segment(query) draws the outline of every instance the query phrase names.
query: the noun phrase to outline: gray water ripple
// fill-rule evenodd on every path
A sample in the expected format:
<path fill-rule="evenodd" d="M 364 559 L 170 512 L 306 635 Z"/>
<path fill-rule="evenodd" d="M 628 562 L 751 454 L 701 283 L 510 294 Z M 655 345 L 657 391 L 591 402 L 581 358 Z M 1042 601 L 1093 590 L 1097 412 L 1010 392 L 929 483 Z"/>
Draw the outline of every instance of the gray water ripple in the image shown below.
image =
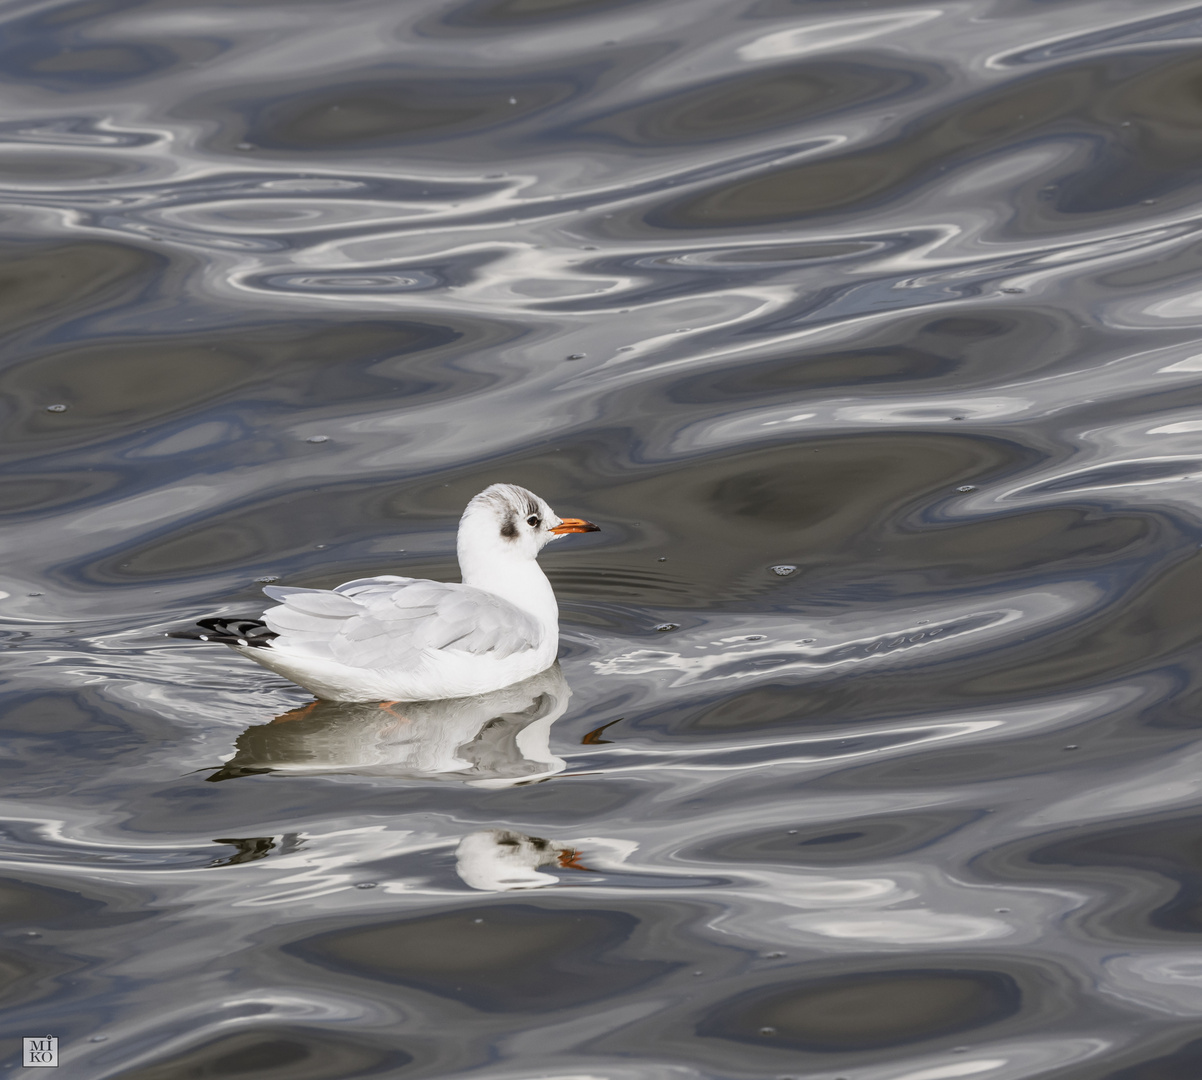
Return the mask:
<path fill-rule="evenodd" d="M 1198 461 L 1196 10 L 1176 4 L 838 5 L 421 0 L 413 4 L 74 5 L 38 0 L 0 14 L 4 362 L 0 366 L 0 512 L 4 519 L 0 838 L 9 1029 L 59 1033 L 65 1067 L 98 1077 L 301 1068 L 320 1074 L 714 1080 L 755 1075 L 896 1080 L 1194 1075 L 1199 974 L 1185 959 L 1196 923 Z M 228 653 L 161 636 L 202 614 L 257 615 L 263 577 L 310 587 L 383 571 L 452 578 L 455 523 L 467 498 L 494 479 L 522 483 L 604 530 L 550 547 L 543 559 L 561 601 L 567 708 L 529 723 L 415 737 L 421 718 L 308 710 L 304 692 Z M 456 872 L 464 840 L 501 831 L 581 853 L 518 884 Z"/>

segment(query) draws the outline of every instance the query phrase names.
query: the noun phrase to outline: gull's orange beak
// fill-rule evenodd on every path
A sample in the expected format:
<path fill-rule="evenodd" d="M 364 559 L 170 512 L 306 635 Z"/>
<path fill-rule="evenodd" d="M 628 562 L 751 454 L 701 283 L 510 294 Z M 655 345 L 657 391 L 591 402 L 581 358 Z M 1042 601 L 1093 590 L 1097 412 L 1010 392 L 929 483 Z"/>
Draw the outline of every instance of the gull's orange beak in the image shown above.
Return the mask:
<path fill-rule="evenodd" d="M 578 518 L 568 518 L 562 520 L 560 524 L 550 529 L 551 532 L 560 535 L 570 533 L 582 533 L 596 531 L 600 531 L 600 527 L 586 520 Z"/>

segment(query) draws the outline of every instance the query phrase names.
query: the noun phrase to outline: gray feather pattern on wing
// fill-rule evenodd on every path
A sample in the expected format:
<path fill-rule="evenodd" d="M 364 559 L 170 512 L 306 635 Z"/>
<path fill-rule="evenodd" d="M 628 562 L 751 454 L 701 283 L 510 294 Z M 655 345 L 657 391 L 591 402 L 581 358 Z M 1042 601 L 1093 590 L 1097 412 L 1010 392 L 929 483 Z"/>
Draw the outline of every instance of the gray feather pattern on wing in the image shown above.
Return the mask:
<path fill-rule="evenodd" d="M 539 627 L 534 618 L 501 597 L 471 586 L 387 576 L 350 581 L 332 591 L 270 586 L 263 591 L 282 603 L 264 612 L 264 622 L 282 638 L 281 644 L 303 647 L 306 652 L 358 667 L 388 667 L 418 662 L 424 650 L 445 650 L 503 658 L 538 646 Z"/>
<path fill-rule="evenodd" d="M 279 586 L 268 586 L 263 589 L 265 594 L 298 610 L 313 615 L 339 617 L 344 617 L 356 614 L 359 608 L 353 600 L 331 591 Z"/>

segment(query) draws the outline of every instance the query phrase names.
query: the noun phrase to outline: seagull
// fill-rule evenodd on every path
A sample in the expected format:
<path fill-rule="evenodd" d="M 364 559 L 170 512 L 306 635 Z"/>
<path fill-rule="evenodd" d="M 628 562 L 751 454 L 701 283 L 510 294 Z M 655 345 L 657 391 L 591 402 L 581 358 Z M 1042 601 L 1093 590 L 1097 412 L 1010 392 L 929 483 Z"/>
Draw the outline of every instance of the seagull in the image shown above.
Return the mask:
<path fill-rule="evenodd" d="M 598 526 L 580 518 L 559 518 L 544 500 L 519 485 L 493 484 L 469 501 L 458 526 L 457 548 L 462 584 L 384 575 L 353 580 L 330 590 L 269 586 L 262 591 L 279 604 L 264 611 L 262 619 L 204 618 L 195 626 L 167 636 L 221 643 L 307 689 L 320 699 L 350 702 L 430 701 L 489 693 L 540 673 L 555 662 L 558 650 L 558 606 L 551 586 L 536 559 L 544 545 L 567 534 L 600 531 Z"/>

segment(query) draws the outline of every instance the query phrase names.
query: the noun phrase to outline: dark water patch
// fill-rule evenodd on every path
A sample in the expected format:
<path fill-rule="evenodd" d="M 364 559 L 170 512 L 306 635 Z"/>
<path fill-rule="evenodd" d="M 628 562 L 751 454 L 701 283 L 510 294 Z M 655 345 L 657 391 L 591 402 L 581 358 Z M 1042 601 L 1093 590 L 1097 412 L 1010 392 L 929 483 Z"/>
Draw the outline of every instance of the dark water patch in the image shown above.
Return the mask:
<path fill-rule="evenodd" d="M 777 394 L 837 387 L 859 387 L 883 383 L 937 379 L 955 372 L 958 366 L 953 360 L 912 349 L 900 348 L 895 350 L 875 349 L 816 357 L 795 356 L 764 362 L 736 371 L 723 370 L 677 382 L 672 389 L 674 397 L 685 402 L 728 402 L 742 398 L 759 398 Z"/>
<path fill-rule="evenodd" d="M 652 597 L 662 604 L 686 603 L 695 593 L 695 583 L 687 578 L 652 564 L 642 568 L 635 566 L 616 566 L 609 562 L 598 565 L 581 564 L 583 560 L 575 559 L 561 568 L 557 567 L 548 575 L 558 594 L 567 597 L 606 597 L 606 607 L 581 609 L 579 621 L 585 624 L 613 628 L 630 626 L 630 613 L 623 619 L 619 605 L 624 599 L 645 601 Z M 646 616 L 640 609 L 638 625 L 630 628 L 635 634 L 645 628 Z M 611 612 L 612 617 L 606 618 L 605 611 Z"/>
<path fill-rule="evenodd" d="M 151 75 L 162 74 L 180 61 L 173 51 L 165 47 L 117 43 L 80 48 L 62 45 L 43 39 L 27 40 L 0 50 L 0 73 L 9 80 L 25 80 L 62 92 L 80 92 L 103 86 L 132 82 Z M 219 50 L 207 50 L 212 56 Z"/>
<path fill-rule="evenodd" d="M 797 866 L 841 866 L 896 858 L 924 849 L 981 818 L 980 812 L 960 810 L 913 811 L 875 817 L 856 818 L 820 824 L 801 823 L 795 828 L 769 830 L 722 838 L 690 850 L 688 857 L 709 861 L 716 858 L 741 863 L 747 862 Z"/>
<path fill-rule="evenodd" d="M 628 940 L 639 920 L 623 911 L 499 904 L 460 909 L 447 913 L 322 934 L 285 947 L 285 951 L 328 968 L 411 987 L 466 1003 L 477 1010 L 512 1013 L 541 1012 L 572 1007 L 634 990 L 668 974 L 675 966 L 661 961 L 612 955 Z"/>
<path fill-rule="evenodd" d="M 51 155 L 25 151 L 18 154 L 10 152 L 0 156 L 0 183 L 5 181 L 19 185 L 27 183 L 58 183 L 105 179 L 111 179 L 132 174 L 138 170 L 135 164 L 113 159 L 102 159 L 97 156 L 87 157 L 59 154 Z"/>
<path fill-rule="evenodd" d="M 1013 977 L 1001 971 L 932 968 L 887 970 L 775 985 L 736 997 L 709 1014 L 698 1026 L 698 1035 L 811 1053 L 831 1053 L 889 1049 L 974 1032 L 1015 1016 L 1023 1005 L 1021 988 Z"/>
<path fill-rule="evenodd" d="M 682 735 L 690 733 L 711 733 L 759 730 L 779 726 L 794 728 L 812 724 L 824 727 L 837 721 L 838 713 L 832 709 L 828 693 L 816 693 L 805 685 L 782 684 L 777 686 L 769 682 L 752 688 L 723 694 L 715 701 L 706 701 L 687 709 L 658 711 L 655 720 L 670 731 L 680 731 Z"/>
<path fill-rule="evenodd" d="M 581 70 L 568 77 L 551 74 L 538 78 L 527 69 L 508 79 L 451 78 L 414 80 L 401 75 L 363 79 L 325 87 L 290 92 L 286 86 L 265 87 L 259 100 L 235 99 L 226 90 L 219 99 L 191 101 L 186 109 L 190 115 L 226 111 L 230 116 L 248 117 L 243 131 L 226 135 L 265 150 L 332 153 L 344 150 L 379 151 L 416 142 L 484 134 L 515 123 L 565 101 L 580 91 L 577 80 L 589 76 Z"/>
<path fill-rule="evenodd" d="M 0 476 L 0 512 L 7 516 L 53 511 L 62 507 L 96 498 L 112 491 L 120 482 L 120 474 L 114 471 L 92 472 L 45 473 L 20 476 Z"/>
<path fill-rule="evenodd" d="M 474 0 L 459 4 L 440 16 L 439 23 L 449 27 L 484 30 L 501 30 L 599 15 L 628 8 L 637 3 L 640 8 L 649 6 L 636 0 Z"/>
<path fill-rule="evenodd" d="M 1100 510 L 1063 507 L 1015 514 L 994 514 L 986 520 L 934 524 L 916 522 L 894 536 L 896 559 L 916 565 L 922 560 L 936 565 L 928 577 L 932 583 L 953 584 L 970 577 L 978 583 L 1010 576 L 1053 571 L 1068 576 L 1084 576 L 1124 558 L 1134 561 L 1165 550 L 1174 539 L 1172 526 L 1151 515 L 1109 514 Z"/>
<path fill-rule="evenodd" d="M 1202 1071 L 1202 1039 L 1193 1039 L 1164 1054 L 1106 1073 L 1103 1080 L 1191 1080 Z"/>
<path fill-rule="evenodd" d="M 147 540 L 135 546 L 124 546 L 82 567 L 72 567 L 71 575 L 84 580 L 106 582 L 180 578 L 225 567 L 254 567 L 258 573 L 317 574 L 343 582 L 356 576 L 352 560 L 341 561 L 343 569 L 338 571 L 337 547 L 351 536 L 361 537 L 363 519 L 376 521 L 380 537 L 392 537 L 398 529 L 390 507 L 397 493 L 382 486 L 352 487 L 326 480 L 317 485 L 311 481 L 275 495 L 269 500 L 248 500 L 223 513 L 207 513 L 202 523 L 188 520 L 155 536 L 147 529 Z M 276 447 L 278 458 L 314 452 L 298 440 Z M 409 525 L 410 544 L 416 542 L 415 530 Z M 302 579 L 289 576 L 289 585 Z M 305 575 L 305 588 L 313 578 Z M 309 566 L 314 563 L 321 564 L 321 570 Z"/>
<path fill-rule="evenodd" d="M 0 710 L 0 728 L 12 752 L 9 763 L 21 766 L 6 780 L 9 793 L 27 797 L 72 789 L 97 767 L 113 763 L 127 753 L 140 751 L 146 734 L 139 721 L 87 689 L 73 691 L 47 688 L 38 693 L 11 691 Z M 17 643 L 14 651 L 21 652 L 37 645 L 36 638 Z"/>
<path fill-rule="evenodd" d="M 568 136 L 664 150 L 677 145 L 746 137 L 828 117 L 852 106 L 865 106 L 885 98 L 894 104 L 940 81 L 938 71 L 917 66 L 888 68 L 878 62 L 859 64 L 848 61 L 836 65 L 812 63 L 709 81 L 703 85 L 588 120 L 563 133 Z"/>
<path fill-rule="evenodd" d="M 1128 940 L 1157 936 L 1157 931 L 1175 934 L 1196 934 L 1202 931 L 1202 818 L 1189 814 L 1140 823 L 1075 829 L 1071 835 L 1031 848 L 1025 856 L 1037 877 L 1055 873 L 1077 879 L 1102 884 L 1115 898 L 1091 919 L 1104 931 Z"/>
<path fill-rule="evenodd" d="M 180 1080 L 184 1078 L 243 1076 L 268 1080 L 286 1076 L 289 1080 L 337 1080 L 394 1074 L 415 1060 L 413 1056 L 385 1037 L 359 1032 L 349 1035 L 324 1028 L 277 1024 L 257 1024 L 252 1027 L 209 1039 L 191 1048 L 160 1056 L 157 1060 L 112 1075 L 123 1080 Z"/>
<path fill-rule="evenodd" d="M 1179 168 L 1189 161 L 1183 123 L 1198 106 L 1189 87 L 1196 60 L 1184 58 L 1166 66 L 1163 58 L 1129 58 L 1123 63 L 1101 60 L 1082 61 L 1013 80 L 1002 87 L 959 101 L 942 115 L 928 116 L 882 144 L 724 184 L 663 207 L 647 218 L 650 224 L 663 228 L 724 228 L 775 224 L 823 213 L 844 212 L 899 199 L 932 182 L 937 174 L 990 154 L 1011 151 L 1040 139 L 1075 137 L 1092 140 L 1102 161 L 1100 188 L 1098 163 L 1089 167 L 1089 190 L 1063 182 L 1057 205 L 1062 213 L 1112 211 L 1129 207 L 1151 194 L 1138 172 Z M 1125 142 L 1139 139 L 1139 167 L 1123 166 Z M 1131 133 L 1120 134 L 1119 124 L 1131 117 Z"/>
<path fill-rule="evenodd" d="M 26 957 L 0 951 L 0 1006 L 10 1008 L 37 1002 L 46 1006 L 46 999 L 62 993 L 60 978 L 68 973 L 78 969 L 79 965 L 54 957 Z"/>
<path fill-rule="evenodd" d="M 1150 286 L 1190 285 L 1202 270 L 1202 242 L 1186 244 L 1160 258 L 1098 274 L 1097 281 L 1104 287 L 1117 290 L 1138 289 Z"/>
<path fill-rule="evenodd" d="M 150 6 L 139 0 L 82 0 L 6 20 L 6 42 L 0 49 L 0 76 L 13 83 L 29 84 L 62 94 L 108 90 L 213 60 L 231 46 L 219 37 L 193 33 L 177 37 L 161 36 L 155 41 L 142 34 L 133 35 L 133 40 L 119 40 L 105 25 L 108 19 Z"/>
<path fill-rule="evenodd" d="M 720 471 L 707 461 L 705 482 L 713 486 L 707 499 L 693 499 L 722 508 L 722 517 L 762 530 L 772 530 L 805 535 L 811 548 L 839 547 L 821 541 L 813 533 L 837 530 L 845 534 L 862 531 L 862 523 L 848 521 L 871 506 L 878 519 L 899 511 L 901 504 L 1009 464 L 1017 455 L 1011 448 L 949 436 L 899 435 L 807 441 L 801 445 L 767 449 L 756 454 L 738 453 L 724 460 Z M 848 501 L 845 494 L 855 490 L 857 499 Z"/>
<path fill-rule="evenodd" d="M 1062 316 L 1037 310 L 1004 313 L 963 304 L 956 315 L 922 313 L 889 321 L 886 325 L 860 333 L 854 347 L 825 351 L 804 349 L 782 356 L 675 379 L 668 390 L 673 401 L 713 404 L 840 388 L 861 393 L 878 385 L 886 389 L 898 383 L 931 391 L 954 385 L 959 393 L 971 386 L 993 382 L 1000 364 L 1012 379 L 1055 363 L 1071 347 L 1073 338 Z"/>
<path fill-rule="evenodd" d="M 1130 206 L 1135 200 L 1183 193 L 1199 179 L 1196 156 L 1189 133 L 1202 118 L 1202 93 L 1199 89 L 1202 63 L 1192 51 L 1176 56 L 1157 56 L 1158 63 L 1149 70 L 1123 79 L 1099 104 L 1098 115 L 1128 121 L 1124 137 L 1085 175 L 1083 170 L 1063 181 L 1058 203 L 1069 213 L 1099 213 Z"/>
<path fill-rule="evenodd" d="M 7 243 L 0 251 L 0 318 L 10 336 L 37 325 L 43 333 L 61 339 L 65 329 L 98 309 L 109 309 L 141 299 L 168 266 L 165 257 L 130 246 L 110 242 L 77 241 L 69 242 Z"/>
<path fill-rule="evenodd" d="M 0 882 L 0 926 L 11 941 L 37 940 L 30 934 L 42 931 L 75 930 L 87 927 L 108 927 L 140 922 L 148 916 L 144 911 L 118 911 L 103 900 L 76 891 L 4 877 Z"/>
<path fill-rule="evenodd" d="M 997 672 L 977 675 L 963 685 L 967 693 L 989 695 L 1020 690 L 1029 693 L 1113 678 L 1179 657 L 1199 640 L 1199 632 L 1187 596 L 1202 583 L 1202 560 L 1195 550 L 1181 551 L 1161 552 L 1156 560 L 1145 563 L 1137 594 L 1066 629 L 1021 660 Z"/>
<path fill-rule="evenodd" d="M 105 899 L 70 890 L 7 877 L 0 880 L 0 1005 L 14 1011 L 36 1003 L 40 1010 L 53 1010 L 63 999 L 76 995 L 89 964 L 80 958 L 80 950 L 71 946 L 87 934 L 121 933 L 120 928 L 144 924 L 150 912 L 124 909 L 130 906 L 111 895 Z M 88 885 L 89 892 L 101 891 Z"/>
<path fill-rule="evenodd" d="M 378 397 L 404 399 L 438 392 L 433 380 L 403 375 L 397 359 L 449 344 L 456 336 L 449 327 L 397 321 L 344 326 L 304 322 L 239 328 L 238 333 L 162 337 L 110 345 L 79 345 L 15 365 L 0 373 L 0 396 L 8 400 L 21 419 L 10 431 L 14 439 L 62 444 L 111 434 L 133 434 L 132 429 L 182 414 L 197 414 L 219 403 L 292 406 L 314 399 L 331 402 Z M 67 404 L 63 414 L 46 413 L 46 403 Z"/>

